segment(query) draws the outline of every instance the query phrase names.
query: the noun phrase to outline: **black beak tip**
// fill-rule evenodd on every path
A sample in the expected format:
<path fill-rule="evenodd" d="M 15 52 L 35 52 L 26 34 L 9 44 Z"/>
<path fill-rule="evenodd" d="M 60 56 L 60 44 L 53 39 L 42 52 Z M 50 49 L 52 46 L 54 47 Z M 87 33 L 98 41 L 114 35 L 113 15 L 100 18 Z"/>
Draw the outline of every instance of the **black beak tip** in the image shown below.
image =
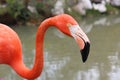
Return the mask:
<path fill-rule="evenodd" d="M 89 54 L 90 47 L 90 44 L 87 42 L 85 44 L 84 50 L 83 48 L 81 51 L 80 50 L 82 57 L 83 64 L 87 59 Z"/>

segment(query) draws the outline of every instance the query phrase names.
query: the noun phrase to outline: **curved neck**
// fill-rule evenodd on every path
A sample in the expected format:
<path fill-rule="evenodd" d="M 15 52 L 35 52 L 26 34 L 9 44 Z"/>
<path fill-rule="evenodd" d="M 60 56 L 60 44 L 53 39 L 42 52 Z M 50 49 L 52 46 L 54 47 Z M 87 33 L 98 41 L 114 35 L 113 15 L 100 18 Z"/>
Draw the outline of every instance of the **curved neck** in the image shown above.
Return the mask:
<path fill-rule="evenodd" d="M 44 36 L 46 31 L 49 26 L 52 26 L 53 23 L 51 22 L 51 18 L 44 20 L 39 27 L 36 35 L 36 47 L 35 62 L 33 68 L 31 70 L 25 66 L 22 60 L 18 60 L 12 64 L 13 70 L 14 68 L 16 72 L 21 76 L 27 79 L 35 79 L 36 78 L 41 74 L 43 67 L 44 63 L 43 65 L 44 59 L 43 60 L 44 56 L 43 53 L 44 49 L 43 51 L 44 45 Z"/>

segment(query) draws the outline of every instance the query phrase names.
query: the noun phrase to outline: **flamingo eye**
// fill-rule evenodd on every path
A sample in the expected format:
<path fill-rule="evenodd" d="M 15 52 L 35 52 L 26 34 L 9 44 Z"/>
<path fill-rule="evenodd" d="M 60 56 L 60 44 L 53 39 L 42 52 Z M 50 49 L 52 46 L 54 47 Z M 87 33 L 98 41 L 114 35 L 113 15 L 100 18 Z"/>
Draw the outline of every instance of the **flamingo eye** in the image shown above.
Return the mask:
<path fill-rule="evenodd" d="M 72 27 L 72 24 L 68 23 L 67 25 L 68 27 Z"/>

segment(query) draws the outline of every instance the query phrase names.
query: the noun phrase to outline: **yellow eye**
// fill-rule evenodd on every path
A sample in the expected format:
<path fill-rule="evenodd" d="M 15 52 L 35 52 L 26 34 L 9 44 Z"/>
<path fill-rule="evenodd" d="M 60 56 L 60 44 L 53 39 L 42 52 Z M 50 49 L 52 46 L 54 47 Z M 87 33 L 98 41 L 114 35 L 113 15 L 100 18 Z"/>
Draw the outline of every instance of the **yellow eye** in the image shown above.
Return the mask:
<path fill-rule="evenodd" d="M 68 22 L 67 26 L 70 27 L 73 25 L 69 23 Z"/>

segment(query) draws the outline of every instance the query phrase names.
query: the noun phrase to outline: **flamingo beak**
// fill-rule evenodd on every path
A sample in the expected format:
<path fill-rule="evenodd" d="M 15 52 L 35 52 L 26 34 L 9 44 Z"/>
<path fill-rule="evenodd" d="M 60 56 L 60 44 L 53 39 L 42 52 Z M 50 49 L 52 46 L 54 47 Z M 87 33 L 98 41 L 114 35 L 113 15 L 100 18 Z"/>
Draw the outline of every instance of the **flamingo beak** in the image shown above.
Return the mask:
<path fill-rule="evenodd" d="M 81 50 L 80 51 L 82 56 L 82 60 L 84 63 L 87 59 L 89 54 L 90 47 L 90 43 L 86 42 L 84 48 Z"/>
<path fill-rule="evenodd" d="M 84 63 L 87 59 L 89 54 L 90 46 L 90 42 L 87 36 L 78 25 L 71 25 L 69 28 L 70 31 L 72 36 L 76 41 L 77 42 L 79 47 L 80 47 L 80 51 L 82 56 L 82 60 Z"/>

